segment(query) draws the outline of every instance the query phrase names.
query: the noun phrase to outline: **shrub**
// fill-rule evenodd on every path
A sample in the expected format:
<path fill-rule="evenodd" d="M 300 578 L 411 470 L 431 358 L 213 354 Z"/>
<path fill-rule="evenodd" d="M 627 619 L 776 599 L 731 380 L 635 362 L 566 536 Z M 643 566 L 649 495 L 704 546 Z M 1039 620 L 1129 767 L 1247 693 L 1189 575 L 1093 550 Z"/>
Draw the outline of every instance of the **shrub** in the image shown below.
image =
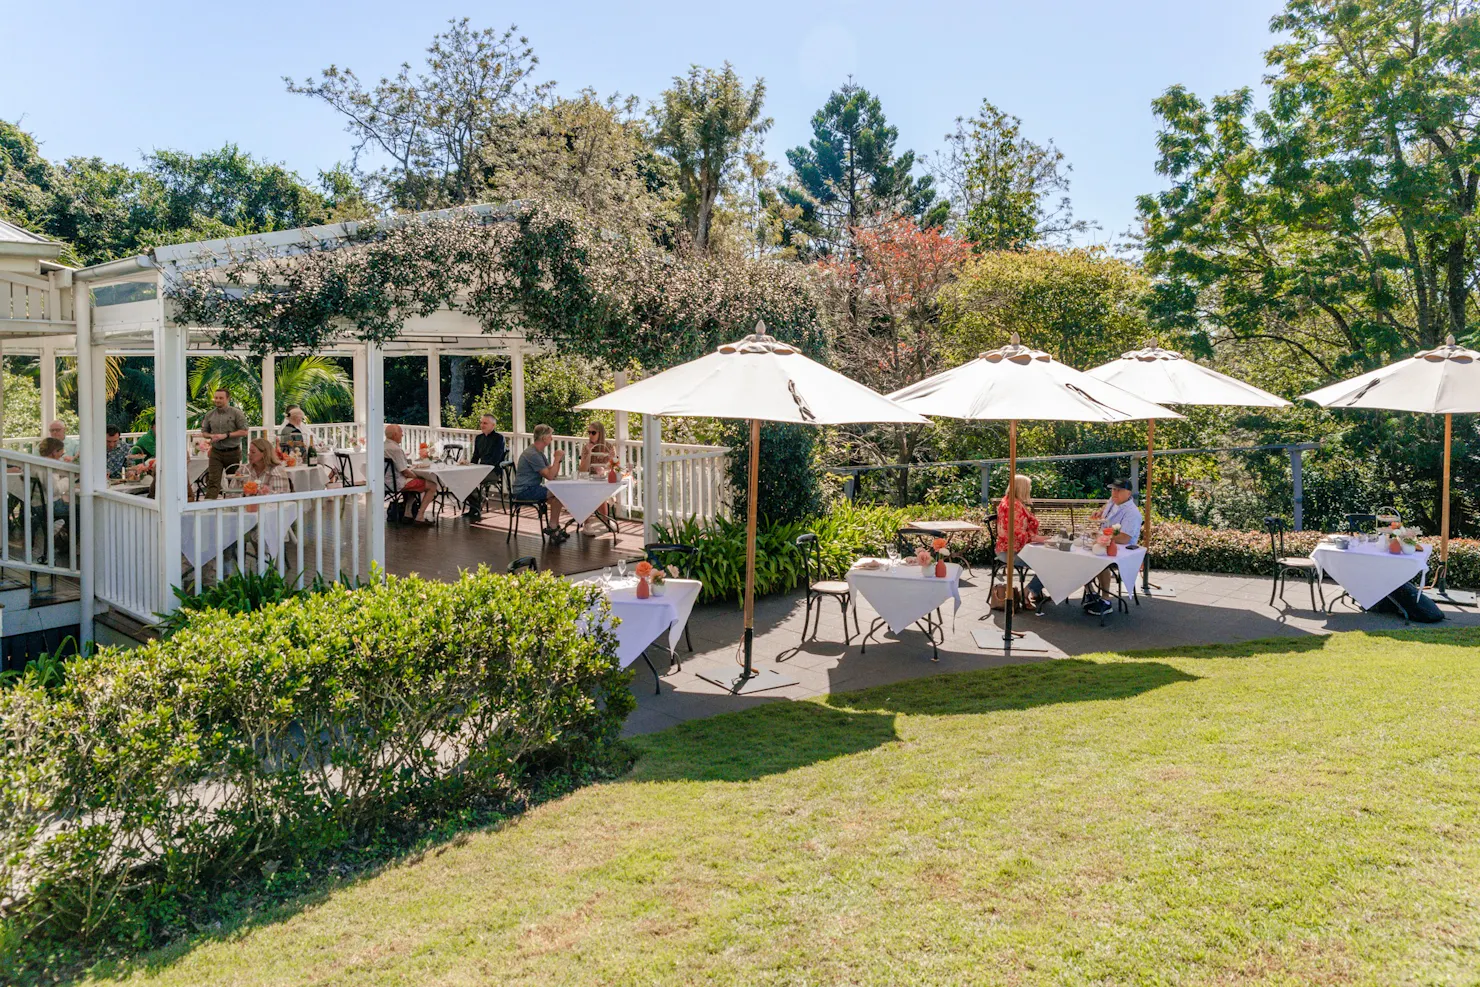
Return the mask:
<path fill-rule="evenodd" d="M 184 926 L 189 915 L 234 883 L 288 866 L 303 868 L 333 852 L 396 838 L 450 813 L 517 806 L 555 772 L 585 773 L 607 760 L 633 699 L 614 660 L 615 636 L 583 615 L 606 605 L 597 591 L 542 575 L 510 577 L 480 571 L 451 584 L 404 577 L 353 590 L 342 586 L 241 614 L 204 610 L 170 638 L 130 651 L 106 648 L 68 662 L 66 681 L 50 690 L 26 680 L 0 693 L 0 954 L 18 945 L 144 944 Z"/>
<path fill-rule="evenodd" d="M 262 574 L 250 569 L 232 574 L 207 587 L 199 594 L 190 593 L 179 587 L 172 588 L 178 603 L 176 609 L 167 615 L 162 615 L 157 626 L 164 635 L 168 636 L 187 626 L 196 615 L 205 610 L 219 610 L 231 613 L 249 613 L 273 604 L 304 597 L 312 593 L 324 592 L 333 584 L 324 582 L 321 575 L 317 575 L 313 584 L 300 589 L 274 567 L 270 565 Z M 351 586 L 346 575 L 346 586 Z"/>
<path fill-rule="evenodd" d="M 822 508 L 821 487 L 814 460 L 816 429 L 811 426 L 763 421 L 761 428 L 758 485 L 759 516 L 772 523 L 789 523 L 801 521 L 816 514 Z M 748 503 L 750 428 L 748 421 L 730 421 L 725 424 L 725 444 L 731 448 L 728 467 L 734 515 L 745 517 Z"/>

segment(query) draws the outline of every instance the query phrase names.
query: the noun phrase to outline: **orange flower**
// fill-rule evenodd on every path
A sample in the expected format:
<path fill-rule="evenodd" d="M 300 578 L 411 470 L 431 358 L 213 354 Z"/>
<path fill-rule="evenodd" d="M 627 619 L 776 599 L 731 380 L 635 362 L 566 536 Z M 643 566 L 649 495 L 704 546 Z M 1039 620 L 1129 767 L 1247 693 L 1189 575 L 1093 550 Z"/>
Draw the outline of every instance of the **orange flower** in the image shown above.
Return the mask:
<path fill-rule="evenodd" d="M 638 577 L 643 578 L 650 576 L 653 571 L 653 566 L 645 560 L 638 563 L 635 568 L 635 572 Z"/>
<path fill-rule="evenodd" d="M 932 543 L 933 547 L 937 552 L 945 549 L 947 545 L 947 540 L 942 537 L 936 537 Z"/>

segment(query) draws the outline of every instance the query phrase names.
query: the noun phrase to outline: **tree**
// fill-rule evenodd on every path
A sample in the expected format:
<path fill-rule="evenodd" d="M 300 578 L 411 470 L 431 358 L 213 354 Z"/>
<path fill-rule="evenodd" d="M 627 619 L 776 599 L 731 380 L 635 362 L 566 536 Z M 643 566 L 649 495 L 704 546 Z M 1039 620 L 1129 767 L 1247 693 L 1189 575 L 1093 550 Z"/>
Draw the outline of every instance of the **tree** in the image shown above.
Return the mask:
<path fill-rule="evenodd" d="M 851 81 L 833 93 L 812 119 L 813 135 L 807 146 L 792 148 L 786 155 L 794 174 L 794 182 L 779 190 L 786 203 L 801 210 L 800 218 L 789 225 L 785 243 L 814 256 L 834 255 L 849 250 L 853 232 L 904 214 L 927 226 L 938 225 L 946 219 L 947 205 L 937 202 L 931 176 L 913 177 L 915 153 L 907 150 L 895 156 L 898 129 L 888 124 L 878 98 Z"/>
<path fill-rule="evenodd" d="M 661 103 L 652 109 L 654 146 L 672 160 L 679 194 L 679 211 L 694 248 L 707 252 L 715 210 L 722 194 L 740 180 L 738 165 L 773 121 L 761 116 L 765 93 L 764 79 L 758 79 L 748 89 L 727 61 L 720 71 L 692 66 L 687 76 L 674 77 L 672 86 L 663 93 Z"/>
<path fill-rule="evenodd" d="M 511 27 L 501 34 L 492 29 L 474 30 L 465 18 L 450 21 L 448 30 L 435 36 L 426 53 L 426 70 L 413 75 L 410 63 L 403 63 L 395 78 L 383 78 L 368 90 L 351 69 L 332 66 L 300 84 L 284 77 L 288 90 L 321 100 L 346 119 L 345 130 L 355 137 L 353 166 L 366 151 L 388 158 L 390 163 L 369 175 L 382 200 L 400 208 L 417 209 L 474 202 L 505 179 L 521 116 L 549 93 L 552 83 L 534 85 L 529 81 L 539 62 L 530 44 Z"/>
<path fill-rule="evenodd" d="M 1172 181 L 1168 190 L 1140 197 L 1148 269 L 1157 276 L 1154 314 L 1164 325 L 1236 340 L 1274 342 L 1292 359 L 1312 364 L 1327 376 L 1435 345 L 1449 332 L 1465 337 L 1477 278 L 1475 206 L 1480 173 L 1480 21 L 1475 3 L 1432 0 L 1365 0 L 1337 5 L 1312 0 L 1292 0 L 1271 28 L 1289 37 L 1266 54 L 1271 68 L 1269 110 L 1254 112 L 1252 91 L 1243 89 L 1205 104 L 1180 86 L 1171 88 L 1153 104 L 1162 122 L 1158 171 Z"/>
<path fill-rule="evenodd" d="M 971 254 L 970 245 L 935 228 L 922 229 L 908 218 L 898 218 L 877 227 L 855 231 L 853 238 L 858 261 L 839 259 L 822 262 L 823 282 L 831 287 L 835 309 L 857 311 L 859 318 L 838 317 L 833 346 L 837 362 L 855 379 L 880 392 L 889 393 L 943 369 L 938 299 L 942 289 L 954 279 Z M 901 424 L 860 431 L 858 444 L 874 461 L 908 464 L 913 460 L 914 440 L 920 429 Z M 908 472 L 902 470 L 897 473 L 899 503 L 906 502 Z"/>
<path fill-rule="evenodd" d="M 1051 140 L 1044 146 L 1023 136 L 1020 119 L 984 100 L 976 116 L 957 119 L 955 132 L 946 135 L 947 150 L 937 157 L 936 172 L 948 193 L 959 233 L 982 250 L 1016 250 L 1043 243 L 1066 245 L 1071 235 L 1093 228 L 1091 222 L 1074 220 L 1068 195 L 1070 166 Z M 1049 197 L 1062 193 L 1056 203 Z"/>
<path fill-rule="evenodd" d="M 343 421 L 352 413 L 353 395 L 351 378 L 335 358 L 311 355 L 278 357 L 274 368 L 275 400 L 279 410 L 293 403 L 301 406 L 309 420 L 318 422 Z M 188 378 L 190 412 L 203 412 L 210 407 L 212 394 L 218 388 L 226 388 L 235 404 L 243 410 L 251 420 L 260 420 L 262 412 L 262 383 L 260 362 L 234 357 L 205 357 L 194 360 Z"/>

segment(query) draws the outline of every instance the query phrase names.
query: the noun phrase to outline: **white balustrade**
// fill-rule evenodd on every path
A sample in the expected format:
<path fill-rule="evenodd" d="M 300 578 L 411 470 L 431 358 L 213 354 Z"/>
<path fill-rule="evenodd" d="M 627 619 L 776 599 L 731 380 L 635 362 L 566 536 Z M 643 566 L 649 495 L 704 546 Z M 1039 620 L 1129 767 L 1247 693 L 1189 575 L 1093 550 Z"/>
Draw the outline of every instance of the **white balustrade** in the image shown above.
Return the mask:
<path fill-rule="evenodd" d="M 76 525 L 80 487 L 80 469 L 78 465 L 40 457 L 10 449 L 0 449 L 0 460 L 5 466 L 5 508 L 0 513 L 0 566 L 57 575 L 76 576 L 80 573 Z"/>
<path fill-rule="evenodd" d="M 160 596 L 161 588 L 159 549 L 159 508 L 155 501 L 146 497 L 109 491 L 99 491 L 94 497 L 95 565 L 94 591 L 97 598 L 145 622 L 153 622 L 165 608 L 165 600 Z"/>

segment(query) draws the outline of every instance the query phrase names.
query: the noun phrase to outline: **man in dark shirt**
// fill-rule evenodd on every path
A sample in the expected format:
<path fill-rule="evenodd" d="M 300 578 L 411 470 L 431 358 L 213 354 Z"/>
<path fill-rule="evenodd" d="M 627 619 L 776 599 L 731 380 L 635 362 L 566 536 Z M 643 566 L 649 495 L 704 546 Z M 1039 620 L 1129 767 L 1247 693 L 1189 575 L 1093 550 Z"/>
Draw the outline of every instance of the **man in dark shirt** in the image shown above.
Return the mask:
<path fill-rule="evenodd" d="M 485 414 L 480 419 L 479 434 L 475 436 L 470 460 L 473 464 L 491 466 L 494 470 L 470 499 L 469 510 L 471 520 L 475 521 L 481 518 L 484 491 L 488 485 L 494 482 L 497 471 L 503 466 L 507 458 L 507 446 L 504 438 L 496 429 L 496 422 L 492 414 Z"/>

